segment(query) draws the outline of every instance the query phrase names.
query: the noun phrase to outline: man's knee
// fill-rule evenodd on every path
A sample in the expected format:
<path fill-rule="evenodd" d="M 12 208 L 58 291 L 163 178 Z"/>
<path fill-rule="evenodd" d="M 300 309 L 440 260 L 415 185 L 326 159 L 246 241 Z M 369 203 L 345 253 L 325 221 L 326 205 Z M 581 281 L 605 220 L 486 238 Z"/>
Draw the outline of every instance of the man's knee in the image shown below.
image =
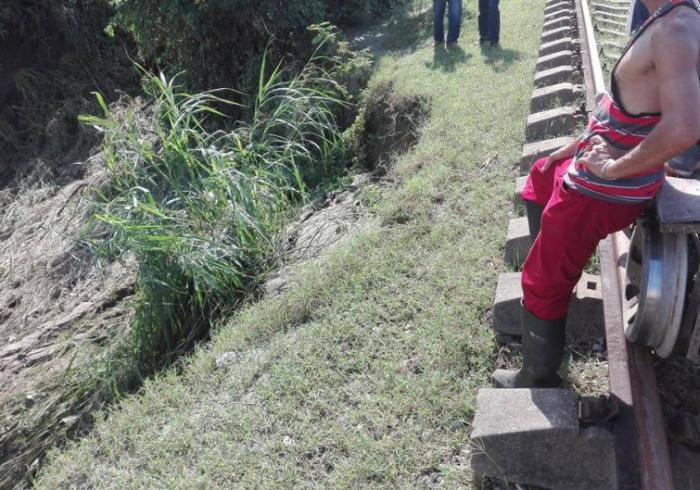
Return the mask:
<path fill-rule="evenodd" d="M 566 286 L 557 288 L 556 286 L 543 282 L 533 282 L 525 280 L 525 275 L 523 275 L 522 285 L 523 293 L 523 302 L 525 309 L 538 318 L 549 321 L 556 321 L 566 316 L 572 294 L 573 287 Z"/>
<path fill-rule="evenodd" d="M 544 157 L 537 160 L 531 165 L 529 173 L 531 174 L 536 171 L 540 173 L 542 173 L 542 168 L 547 160 L 547 159 L 548 158 Z"/>
<path fill-rule="evenodd" d="M 525 187 L 521 193 L 521 198 L 525 200 L 535 202 L 543 206 L 546 205 L 554 189 L 554 168 L 550 167 L 545 173 L 541 170 L 547 158 L 543 158 L 536 161 L 531 167 Z"/>

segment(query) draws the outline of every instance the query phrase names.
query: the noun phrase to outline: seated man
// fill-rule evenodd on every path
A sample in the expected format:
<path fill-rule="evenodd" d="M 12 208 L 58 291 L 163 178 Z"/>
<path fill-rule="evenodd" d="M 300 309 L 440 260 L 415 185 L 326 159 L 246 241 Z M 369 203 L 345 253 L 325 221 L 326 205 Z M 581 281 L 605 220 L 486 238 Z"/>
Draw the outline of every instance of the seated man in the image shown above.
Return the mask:
<path fill-rule="evenodd" d="M 674 157 L 666 164 L 666 174 L 678 177 L 691 177 L 700 167 L 700 141 L 695 145 L 682 154 Z M 630 16 L 628 20 L 629 31 L 632 35 L 646 20 L 650 14 L 647 8 L 641 0 L 632 0 Z"/>
<path fill-rule="evenodd" d="M 535 163 L 522 196 L 526 202 L 530 232 L 534 242 L 524 265 L 522 276 L 523 298 L 522 325 L 523 367 L 517 371 L 498 370 L 492 375 L 498 387 L 554 387 L 562 383 L 557 371 L 563 359 L 565 319 L 572 291 L 588 261 L 601 239 L 634 223 L 651 201 L 664 181 L 664 162 L 693 145 L 700 137 L 700 12 L 692 0 L 643 0 L 652 15 L 635 33 L 612 71 L 611 93 L 603 95 L 583 134 L 570 145 Z"/>

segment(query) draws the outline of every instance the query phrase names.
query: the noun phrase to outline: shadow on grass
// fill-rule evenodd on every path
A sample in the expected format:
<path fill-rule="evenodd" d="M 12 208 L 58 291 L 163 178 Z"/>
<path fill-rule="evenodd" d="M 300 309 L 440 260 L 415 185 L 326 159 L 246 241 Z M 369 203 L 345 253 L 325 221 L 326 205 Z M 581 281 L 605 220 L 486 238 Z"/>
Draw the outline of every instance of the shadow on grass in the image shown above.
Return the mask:
<path fill-rule="evenodd" d="M 425 8 L 414 14 L 404 13 L 380 22 L 369 28 L 365 27 L 347 32 L 351 47 L 358 50 L 365 49 L 370 50 L 376 61 L 388 55 L 397 55 L 401 56 L 418 51 L 426 46 L 433 38 L 433 15 L 432 8 Z M 426 68 L 446 72 L 454 72 L 460 64 L 467 62 L 473 55 L 459 46 L 449 49 L 442 46 L 435 48 L 433 59 L 425 63 Z M 499 50 L 504 52 L 500 55 L 496 54 L 492 58 L 496 71 L 503 71 L 505 67 L 520 59 L 520 53 L 510 50 Z M 470 20 L 477 16 L 466 5 L 463 14 L 464 19 Z"/>
<path fill-rule="evenodd" d="M 427 38 L 432 35 L 432 9 L 424 9 L 417 13 L 402 12 L 387 19 L 382 19 L 370 26 L 363 26 L 347 32 L 351 47 L 356 50 L 367 49 L 378 59 L 390 53 L 396 53 L 415 52 Z"/>
<path fill-rule="evenodd" d="M 499 46 L 481 45 L 481 51 L 486 59 L 486 63 L 491 66 L 495 72 L 502 72 L 515 62 L 521 60 L 522 56 L 520 52 L 512 49 L 506 48 L 505 49 Z"/>
<path fill-rule="evenodd" d="M 432 62 L 425 62 L 426 67 L 432 70 L 440 70 L 444 72 L 454 72 L 459 64 L 465 63 L 472 55 L 467 53 L 459 46 L 453 48 L 447 49 L 442 46 L 435 47 Z"/>
<path fill-rule="evenodd" d="M 415 52 L 424 47 L 427 42 L 432 42 L 433 36 L 433 15 L 432 8 L 426 8 L 416 13 L 410 14 L 404 13 L 393 17 L 369 28 L 365 27 L 360 30 L 351 31 L 347 33 L 350 44 L 354 49 L 367 49 L 374 55 L 375 59 L 380 59 L 386 55 L 403 55 Z M 460 48 L 455 48 L 449 53 L 443 48 L 439 57 L 437 52 L 433 64 L 445 67 L 447 71 L 452 71 L 455 65 L 468 59 L 464 51 Z M 462 15 L 467 19 L 471 19 L 475 15 L 466 7 Z M 425 65 L 431 66 L 429 62 Z"/>
<path fill-rule="evenodd" d="M 392 51 L 408 49 L 410 52 L 417 50 L 424 39 L 432 35 L 432 10 L 427 10 L 413 16 L 406 16 L 396 19 L 387 26 L 387 37 L 385 43 L 385 48 Z"/>

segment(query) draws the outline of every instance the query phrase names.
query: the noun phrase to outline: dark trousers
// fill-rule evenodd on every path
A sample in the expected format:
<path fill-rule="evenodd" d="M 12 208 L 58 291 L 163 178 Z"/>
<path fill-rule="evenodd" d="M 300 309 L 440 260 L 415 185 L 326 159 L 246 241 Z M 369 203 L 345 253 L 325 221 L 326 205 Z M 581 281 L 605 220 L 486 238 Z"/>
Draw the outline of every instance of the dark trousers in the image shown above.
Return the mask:
<path fill-rule="evenodd" d="M 631 28 L 631 33 L 632 33 L 643 24 L 650 14 L 646 6 L 642 2 L 641 0 L 637 0 L 635 3 L 632 15 Z"/>
<path fill-rule="evenodd" d="M 500 26 L 499 0 L 479 0 L 479 10 L 478 21 L 480 38 L 480 42 L 489 42 L 496 45 L 499 42 Z"/>
<path fill-rule="evenodd" d="M 462 0 L 433 0 L 434 22 L 434 39 L 439 42 L 444 42 L 444 21 L 446 6 L 449 3 L 448 14 L 448 30 L 447 43 L 456 42 L 459 37 L 460 33 L 462 9 Z"/>

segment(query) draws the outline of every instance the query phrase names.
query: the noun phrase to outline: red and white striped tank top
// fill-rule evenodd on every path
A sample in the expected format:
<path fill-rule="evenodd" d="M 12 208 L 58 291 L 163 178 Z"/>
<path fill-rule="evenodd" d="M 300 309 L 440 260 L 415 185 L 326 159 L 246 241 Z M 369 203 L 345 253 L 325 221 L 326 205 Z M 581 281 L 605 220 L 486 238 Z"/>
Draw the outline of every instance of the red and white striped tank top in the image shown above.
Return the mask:
<path fill-rule="evenodd" d="M 590 140 L 597 135 L 602 137 L 611 145 L 625 152 L 629 151 L 641 143 L 661 120 L 661 113 L 642 114 L 634 115 L 626 112 L 619 102 L 614 76 L 617 63 L 612 72 L 611 83 L 612 95 L 604 93 L 583 134 L 572 161 L 564 178 L 568 186 L 583 194 L 602 200 L 611 202 L 633 204 L 651 200 L 662 185 L 665 177 L 663 166 L 624 178 L 613 180 L 601 179 L 589 171 L 585 165 L 576 161 L 590 147 Z M 691 0 L 670 0 L 660 8 L 637 30 L 620 57 L 620 60 L 634 43 L 653 22 L 681 5 L 686 5 L 698 11 L 697 7 Z"/>

